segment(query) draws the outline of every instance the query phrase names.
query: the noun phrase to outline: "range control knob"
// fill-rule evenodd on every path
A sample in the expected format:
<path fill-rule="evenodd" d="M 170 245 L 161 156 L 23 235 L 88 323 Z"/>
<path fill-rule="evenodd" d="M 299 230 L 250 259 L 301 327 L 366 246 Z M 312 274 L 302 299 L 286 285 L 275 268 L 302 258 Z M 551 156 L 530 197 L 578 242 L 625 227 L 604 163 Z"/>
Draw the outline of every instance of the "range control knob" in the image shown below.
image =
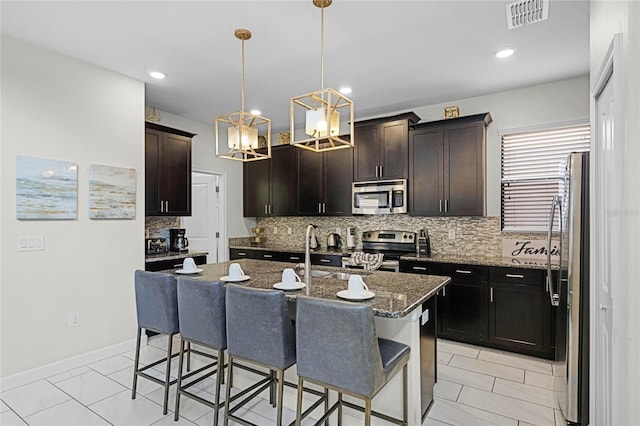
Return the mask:
<path fill-rule="evenodd" d="M 413 235 L 411 233 L 409 236 L 409 239 L 413 239 Z"/>

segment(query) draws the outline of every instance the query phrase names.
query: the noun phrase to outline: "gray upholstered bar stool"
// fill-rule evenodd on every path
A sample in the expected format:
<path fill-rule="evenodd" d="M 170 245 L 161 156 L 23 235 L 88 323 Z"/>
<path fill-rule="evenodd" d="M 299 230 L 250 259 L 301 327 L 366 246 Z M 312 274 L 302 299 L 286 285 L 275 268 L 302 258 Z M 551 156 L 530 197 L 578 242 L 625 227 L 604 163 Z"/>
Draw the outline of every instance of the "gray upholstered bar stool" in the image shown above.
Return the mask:
<path fill-rule="evenodd" d="M 177 382 L 171 379 L 170 374 L 172 357 L 178 356 L 178 354 L 172 355 L 172 346 L 173 336 L 179 332 L 179 326 L 176 281 L 172 274 L 135 270 L 135 294 L 138 326 L 132 392 L 132 399 L 136 399 L 137 381 L 139 376 L 155 382 L 164 386 L 164 393 L 163 414 L 167 414 L 169 387 Z M 166 357 L 140 368 L 139 363 L 142 328 L 161 334 L 168 335 L 168 340 Z M 144 371 L 166 361 L 165 381 L 150 375 Z"/>
<path fill-rule="evenodd" d="M 338 425 L 342 420 L 342 405 L 365 412 L 365 426 L 370 426 L 371 414 L 393 423 L 406 426 L 408 419 L 408 405 L 407 397 L 408 389 L 407 364 L 410 354 L 410 349 L 407 345 L 376 337 L 373 310 L 369 305 L 300 296 L 296 298 L 297 307 L 296 324 L 298 391 L 297 402 L 296 425 L 300 425 L 301 420 L 304 415 L 301 411 L 302 399 L 301 389 L 305 380 L 338 392 L 338 400 L 316 424 L 320 424 L 338 408 Z M 401 368 L 403 372 L 403 419 L 401 420 L 371 410 L 371 401 L 384 386 Z M 364 409 L 341 399 L 343 393 L 364 400 L 365 405 Z"/>
<path fill-rule="evenodd" d="M 226 332 L 225 287 L 221 282 L 210 282 L 183 277 L 179 277 L 177 281 L 177 292 L 180 329 L 180 353 L 174 416 L 174 420 L 178 420 L 181 396 L 186 396 L 214 409 L 214 425 L 218 426 L 218 416 L 220 405 L 220 392 L 221 380 L 224 375 L 224 351 L 227 346 Z M 218 351 L 215 356 L 196 349 L 192 346 L 190 352 L 209 358 L 213 361 L 202 367 L 187 373 L 183 373 L 183 363 L 186 343 L 198 345 Z M 208 401 L 190 392 L 188 388 L 217 373 L 216 381 L 215 402 Z M 185 384 L 185 380 L 197 377 Z"/>
<path fill-rule="evenodd" d="M 283 291 L 249 288 L 231 284 L 226 284 L 227 341 L 228 363 L 226 390 L 226 401 L 230 400 L 230 395 L 234 363 L 237 359 L 268 368 L 272 372 L 267 377 L 236 395 L 232 399 L 241 398 L 250 391 L 251 394 L 233 407 L 227 402 L 225 413 L 225 426 L 228 424 L 229 419 L 247 425 L 253 424 L 233 415 L 236 410 L 266 389 L 271 388 L 271 397 L 273 401 L 273 386 L 277 383 L 277 426 L 282 425 L 282 408 L 284 377 L 284 371 L 296 362 L 295 330 L 289 315 L 286 298 Z M 277 377 L 272 373 L 277 370 Z"/>

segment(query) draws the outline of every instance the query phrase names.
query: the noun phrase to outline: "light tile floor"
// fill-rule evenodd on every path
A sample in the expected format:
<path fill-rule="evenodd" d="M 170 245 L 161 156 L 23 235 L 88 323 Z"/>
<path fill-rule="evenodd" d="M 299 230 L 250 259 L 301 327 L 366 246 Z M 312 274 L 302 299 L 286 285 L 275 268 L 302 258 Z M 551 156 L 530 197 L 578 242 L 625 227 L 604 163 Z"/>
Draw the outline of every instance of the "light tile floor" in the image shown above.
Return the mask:
<path fill-rule="evenodd" d="M 174 423 L 172 410 L 165 417 L 161 408 L 163 393 L 161 386 L 144 379 L 138 380 L 138 395 L 135 401 L 131 399 L 132 368 L 134 355 L 132 351 L 1 393 L 1 426 L 19 425 L 74 426 L 109 425 L 158 426 L 213 425 L 213 414 L 211 409 L 187 398 L 181 398 L 180 420 Z M 460 425 L 509 425 L 514 426 L 537 425 L 561 425 L 563 421 L 552 391 L 560 378 L 554 376 L 550 361 L 475 346 L 438 340 L 438 369 L 439 380 L 435 388 L 435 401 L 423 426 Z M 275 424 L 275 411 L 266 400 L 258 399 L 239 411 L 240 416 L 259 425 Z M 141 363 L 148 363 L 162 356 L 166 341 L 162 338 L 152 338 L 142 352 Z M 197 385 L 196 393 L 212 401 L 212 379 L 208 379 Z M 349 416 L 347 409 L 344 424 L 348 426 L 362 424 L 355 417 Z M 287 424 L 295 419 L 295 413 L 285 408 L 284 419 Z M 170 393 L 169 408 L 173 409 L 175 390 Z M 162 378 L 162 365 L 153 368 L 158 376 Z M 192 365 L 197 368 L 203 361 L 195 357 Z M 176 361 L 173 373 L 178 372 Z M 305 424 L 313 424 L 310 418 Z M 374 420 L 373 424 L 384 424 Z"/>

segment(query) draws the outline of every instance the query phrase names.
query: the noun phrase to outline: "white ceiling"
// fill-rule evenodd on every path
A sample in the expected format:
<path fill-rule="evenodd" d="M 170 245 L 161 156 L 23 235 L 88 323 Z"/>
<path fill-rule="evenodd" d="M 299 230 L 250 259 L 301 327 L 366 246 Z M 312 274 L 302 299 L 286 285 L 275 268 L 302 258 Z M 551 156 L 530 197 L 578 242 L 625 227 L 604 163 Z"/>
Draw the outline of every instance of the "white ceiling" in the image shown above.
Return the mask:
<path fill-rule="evenodd" d="M 288 128 L 290 97 L 320 89 L 320 10 L 309 0 L 271 1 L 43 1 L 4 1 L 0 3 L 2 33 L 146 82 L 146 105 L 204 122 L 212 122 L 216 116 L 240 110 L 241 42 L 232 35 L 235 28 L 248 28 L 254 37 L 245 43 L 246 109 L 258 108 L 271 120 L 274 132 Z M 562 1 L 550 0 L 549 20 L 514 30 L 507 30 L 505 1 L 400 1 L 336 0 L 325 12 L 325 87 L 352 86 L 357 119 L 397 111 L 584 75 L 589 71 L 589 2 L 585 0 Z M 516 47 L 516 54 L 505 60 L 497 60 L 493 53 L 505 46 Z M 168 77 L 161 81 L 154 80 L 146 73 L 152 69 L 164 71 Z"/>

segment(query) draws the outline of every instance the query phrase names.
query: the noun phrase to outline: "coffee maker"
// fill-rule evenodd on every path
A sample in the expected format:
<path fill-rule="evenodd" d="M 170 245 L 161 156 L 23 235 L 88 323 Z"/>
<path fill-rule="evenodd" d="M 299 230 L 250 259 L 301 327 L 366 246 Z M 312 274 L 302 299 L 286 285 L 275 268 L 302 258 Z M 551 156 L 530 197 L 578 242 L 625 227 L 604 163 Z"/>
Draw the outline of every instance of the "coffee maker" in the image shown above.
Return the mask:
<path fill-rule="evenodd" d="M 174 229 L 169 229 L 170 239 L 170 250 L 176 252 L 184 252 L 188 251 L 188 240 L 185 236 L 185 229 L 179 228 Z"/>

